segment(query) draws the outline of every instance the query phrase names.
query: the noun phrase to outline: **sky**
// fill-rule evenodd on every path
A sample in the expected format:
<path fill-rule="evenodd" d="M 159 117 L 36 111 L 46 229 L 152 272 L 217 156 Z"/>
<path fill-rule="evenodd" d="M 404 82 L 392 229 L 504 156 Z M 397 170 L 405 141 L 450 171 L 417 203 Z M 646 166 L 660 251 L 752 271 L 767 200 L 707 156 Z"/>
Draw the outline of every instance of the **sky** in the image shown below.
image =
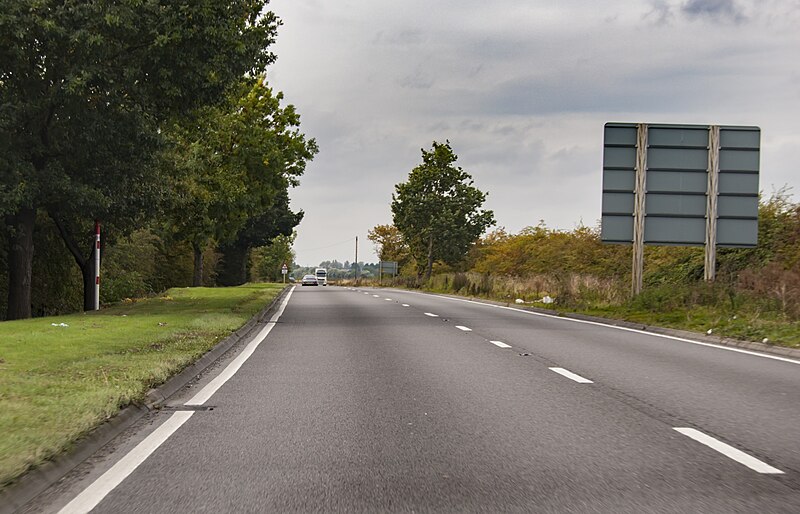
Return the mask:
<path fill-rule="evenodd" d="M 357 236 L 359 261 L 376 262 L 375 248 L 366 236 L 371 227 L 392 222 L 390 205 L 395 185 L 406 180 L 432 142 L 449 140 L 461 166 L 488 196 L 484 207 L 493 210 L 498 225 L 513 233 L 543 221 L 549 228 L 570 230 L 581 224 L 596 226 L 601 215 L 603 125 L 609 121 L 624 122 L 755 125 L 762 130 L 760 190 L 767 196 L 784 186 L 798 187 L 797 161 L 800 154 L 800 0 L 566 0 L 554 1 L 532 0 L 272 0 L 269 6 L 283 21 L 274 50 L 279 60 L 268 70 L 268 80 L 300 112 L 302 132 L 317 140 L 320 150 L 291 194 L 292 209 L 305 211 L 294 247 L 298 265 L 314 266 L 325 260 L 353 261 Z"/>

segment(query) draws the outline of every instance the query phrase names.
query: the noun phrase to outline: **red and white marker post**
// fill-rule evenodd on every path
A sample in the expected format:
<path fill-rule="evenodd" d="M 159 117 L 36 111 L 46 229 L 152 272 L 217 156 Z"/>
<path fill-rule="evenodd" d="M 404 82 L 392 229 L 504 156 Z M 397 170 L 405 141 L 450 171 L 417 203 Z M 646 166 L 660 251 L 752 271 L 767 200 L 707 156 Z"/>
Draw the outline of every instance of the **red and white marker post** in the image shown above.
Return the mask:
<path fill-rule="evenodd" d="M 95 224 L 95 279 L 94 302 L 94 310 L 100 310 L 100 223 L 96 219 Z"/>

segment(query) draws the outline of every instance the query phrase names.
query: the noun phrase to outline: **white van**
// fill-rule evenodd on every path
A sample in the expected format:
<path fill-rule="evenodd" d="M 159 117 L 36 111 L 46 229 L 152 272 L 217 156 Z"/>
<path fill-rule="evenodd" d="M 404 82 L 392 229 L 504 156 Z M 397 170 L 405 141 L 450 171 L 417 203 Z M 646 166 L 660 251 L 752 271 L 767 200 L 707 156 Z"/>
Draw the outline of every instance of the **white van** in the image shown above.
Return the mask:
<path fill-rule="evenodd" d="M 316 268 L 315 273 L 318 285 L 325 286 L 327 286 L 327 270 L 324 268 Z"/>

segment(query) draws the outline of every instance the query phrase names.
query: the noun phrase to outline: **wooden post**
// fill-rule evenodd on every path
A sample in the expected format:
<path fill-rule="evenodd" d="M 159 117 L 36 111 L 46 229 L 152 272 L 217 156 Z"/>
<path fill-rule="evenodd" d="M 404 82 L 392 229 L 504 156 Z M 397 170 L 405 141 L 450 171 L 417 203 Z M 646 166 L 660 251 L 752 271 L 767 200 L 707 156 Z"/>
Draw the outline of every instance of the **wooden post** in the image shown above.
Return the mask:
<path fill-rule="evenodd" d="M 715 281 L 716 259 L 717 229 L 718 206 L 719 174 L 720 128 L 721 127 L 715 125 L 709 127 L 708 177 L 706 222 L 704 276 L 706 281 Z"/>
<path fill-rule="evenodd" d="M 648 133 L 648 124 L 640 123 L 637 127 L 637 137 L 634 200 L 633 240 L 632 285 L 632 295 L 636 296 L 641 292 L 643 280 L 643 264 L 644 242 L 646 182 Z"/>

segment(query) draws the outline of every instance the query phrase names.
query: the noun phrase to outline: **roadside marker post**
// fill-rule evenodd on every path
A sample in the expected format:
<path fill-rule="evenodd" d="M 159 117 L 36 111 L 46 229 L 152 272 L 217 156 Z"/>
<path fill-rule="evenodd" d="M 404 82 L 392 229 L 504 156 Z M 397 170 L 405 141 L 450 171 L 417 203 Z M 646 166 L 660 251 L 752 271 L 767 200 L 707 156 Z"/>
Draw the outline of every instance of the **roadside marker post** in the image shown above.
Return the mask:
<path fill-rule="evenodd" d="M 100 224 L 98 220 L 95 220 L 95 248 L 94 252 L 95 264 L 95 277 L 94 300 L 94 310 L 100 310 L 100 236 Z"/>

